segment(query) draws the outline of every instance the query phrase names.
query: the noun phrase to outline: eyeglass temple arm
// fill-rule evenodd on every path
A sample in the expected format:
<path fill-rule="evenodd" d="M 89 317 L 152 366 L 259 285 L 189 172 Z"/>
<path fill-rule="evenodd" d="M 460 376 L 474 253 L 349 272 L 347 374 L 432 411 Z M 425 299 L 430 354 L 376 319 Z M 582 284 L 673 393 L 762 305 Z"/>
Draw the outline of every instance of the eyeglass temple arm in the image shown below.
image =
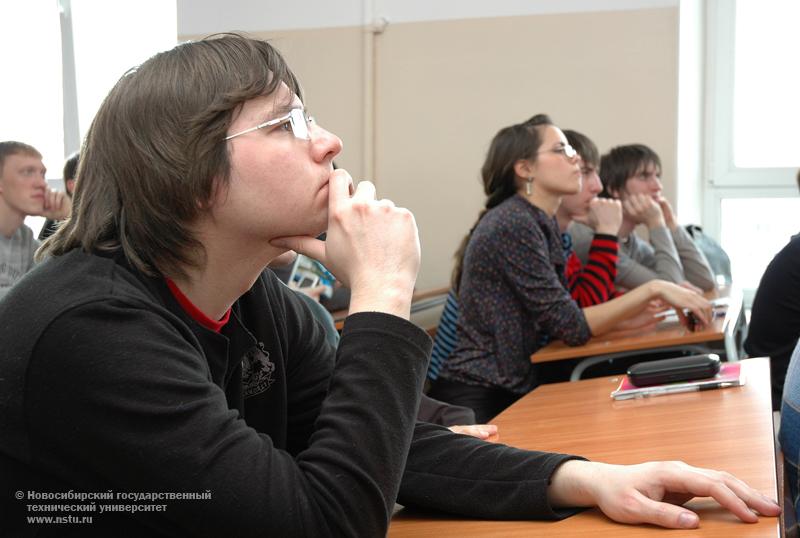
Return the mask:
<path fill-rule="evenodd" d="M 252 132 L 265 127 L 279 123 L 282 121 L 285 121 L 285 118 L 280 118 L 278 119 L 274 119 L 260 124 L 242 131 L 236 133 L 226 137 L 225 139 L 226 141 L 238 136 Z"/>

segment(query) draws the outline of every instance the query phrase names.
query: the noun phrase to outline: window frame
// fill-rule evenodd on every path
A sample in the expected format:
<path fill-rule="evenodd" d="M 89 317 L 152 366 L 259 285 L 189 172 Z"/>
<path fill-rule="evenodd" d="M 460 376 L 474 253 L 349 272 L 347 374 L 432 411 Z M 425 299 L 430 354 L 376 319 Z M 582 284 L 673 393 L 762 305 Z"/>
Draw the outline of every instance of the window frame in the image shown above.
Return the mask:
<path fill-rule="evenodd" d="M 705 149 L 703 157 L 703 220 L 706 233 L 720 241 L 722 237 L 722 200 L 728 198 L 793 198 L 798 196 L 798 186 L 796 180 L 797 168 L 776 167 L 772 168 L 744 168 L 736 166 L 734 160 L 734 108 L 736 1 L 724 0 L 708 0 L 706 8 L 706 25 L 705 83 L 704 100 L 705 110 L 703 139 Z M 746 306 L 750 305 L 756 289 L 743 289 Z"/>

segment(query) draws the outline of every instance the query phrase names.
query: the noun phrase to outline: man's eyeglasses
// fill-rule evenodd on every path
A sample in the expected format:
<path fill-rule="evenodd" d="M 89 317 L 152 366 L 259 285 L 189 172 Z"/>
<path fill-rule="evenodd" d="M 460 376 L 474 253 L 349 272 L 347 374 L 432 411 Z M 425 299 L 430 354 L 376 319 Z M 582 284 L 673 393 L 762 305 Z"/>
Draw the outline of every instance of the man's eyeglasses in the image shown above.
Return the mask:
<path fill-rule="evenodd" d="M 255 131 L 264 128 L 277 126 L 288 123 L 295 137 L 301 139 L 310 140 L 310 125 L 314 120 L 312 116 L 308 116 L 303 108 L 295 108 L 285 115 L 262 123 L 250 128 L 236 133 L 226 137 L 226 141 L 241 135 Z"/>
<path fill-rule="evenodd" d="M 548 150 L 544 150 L 537 152 L 537 155 L 541 153 L 560 153 L 564 155 L 569 160 L 573 159 L 577 156 L 577 152 L 570 144 L 566 144 L 560 147 Z"/>

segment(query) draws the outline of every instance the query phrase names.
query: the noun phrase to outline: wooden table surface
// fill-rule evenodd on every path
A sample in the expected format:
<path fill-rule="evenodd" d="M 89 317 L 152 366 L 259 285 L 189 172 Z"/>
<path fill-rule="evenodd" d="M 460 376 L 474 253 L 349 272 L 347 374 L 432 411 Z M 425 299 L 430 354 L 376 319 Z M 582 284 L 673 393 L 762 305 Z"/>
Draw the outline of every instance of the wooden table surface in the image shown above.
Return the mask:
<path fill-rule="evenodd" d="M 531 362 L 538 363 L 559 360 L 669 347 L 703 344 L 711 342 L 723 341 L 727 333 L 732 332 L 740 315 L 742 303 L 741 292 L 727 288 L 706 294 L 709 298 L 727 297 L 729 302 L 724 314 L 715 317 L 711 325 L 699 331 L 690 331 L 676 321 L 666 321 L 646 330 L 636 330 L 618 331 L 592 338 L 584 345 L 571 347 L 560 341 L 552 342 L 532 355 Z"/>
<path fill-rule="evenodd" d="M 576 454 L 598 461 L 627 464 L 656 460 L 682 460 L 692 465 L 729 471 L 770 497 L 777 498 L 774 443 L 767 358 L 741 361 L 747 384 L 740 387 L 614 402 L 608 394 L 619 384 L 617 376 L 541 386 L 506 410 L 493 421 L 499 426 L 501 442 L 518 447 Z M 699 513 L 701 522 L 699 530 L 668 530 L 650 526 L 631 526 L 614 523 L 594 508 L 559 522 L 507 521 L 472 520 L 444 515 L 402 510 L 393 519 L 388 535 L 392 537 L 431 537 L 528 536 L 609 538 L 640 536 L 686 537 L 691 536 L 728 537 L 779 537 L 779 518 L 761 518 L 757 524 L 744 524 L 709 498 L 691 500 L 687 506 Z"/>

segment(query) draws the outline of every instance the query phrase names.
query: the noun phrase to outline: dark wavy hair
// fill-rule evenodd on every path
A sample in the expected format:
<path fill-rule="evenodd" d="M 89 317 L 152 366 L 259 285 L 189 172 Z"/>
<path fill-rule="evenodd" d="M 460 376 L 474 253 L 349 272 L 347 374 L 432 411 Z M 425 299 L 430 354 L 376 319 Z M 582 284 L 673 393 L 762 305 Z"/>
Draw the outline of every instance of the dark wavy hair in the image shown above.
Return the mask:
<path fill-rule="evenodd" d="M 603 185 L 603 190 L 600 196 L 611 198 L 615 197 L 614 194 L 624 191 L 627 180 L 652 163 L 660 172 L 661 168 L 661 162 L 657 153 L 647 146 L 640 144 L 632 144 L 614 147 L 600 158 L 600 175 Z"/>
<path fill-rule="evenodd" d="M 202 265 L 206 256 L 202 244 L 191 234 L 191 225 L 207 207 L 217 189 L 227 187 L 230 177 L 230 162 L 225 137 L 235 110 L 249 99 L 274 93 L 282 82 L 302 99 L 299 83 L 279 52 L 267 42 L 236 34 L 218 34 L 197 42 L 188 42 L 156 55 L 123 75 L 102 103 L 83 144 L 72 217 L 42 246 L 37 256 L 60 255 L 78 247 L 88 252 L 122 251 L 131 264 L 144 273 L 186 277 L 185 268 Z"/>
<path fill-rule="evenodd" d="M 487 155 L 481 170 L 481 174 L 484 191 L 487 197 L 484 208 L 473 226 L 464 238 L 454 256 L 455 263 L 451 278 L 451 286 L 457 294 L 461 279 L 464 255 L 472 233 L 486 212 L 517 193 L 518 184 L 514 166 L 520 159 L 535 162 L 537 153 L 543 141 L 540 130 L 541 126 L 552 125 L 551 119 L 546 114 L 538 114 L 524 122 L 503 128 L 492 139 Z"/>

